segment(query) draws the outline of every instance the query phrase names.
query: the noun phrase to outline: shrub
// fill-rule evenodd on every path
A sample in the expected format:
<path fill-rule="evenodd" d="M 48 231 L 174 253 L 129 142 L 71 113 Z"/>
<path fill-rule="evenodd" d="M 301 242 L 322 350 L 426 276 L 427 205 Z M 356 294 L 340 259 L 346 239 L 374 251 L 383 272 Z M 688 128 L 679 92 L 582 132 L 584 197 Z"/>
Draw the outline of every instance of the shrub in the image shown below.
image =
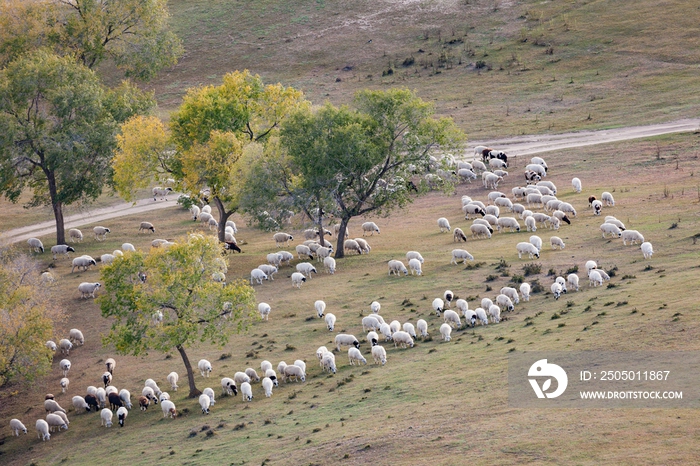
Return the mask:
<path fill-rule="evenodd" d="M 535 275 L 541 273 L 541 265 L 536 263 L 528 263 L 530 264 L 525 264 L 522 269 L 525 277 L 526 276 Z"/>
<path fill-rule="evenodd" d="M 540 293 L 545 291 L 545 289 L 539 282 L 539 280 L 534 280 L 530 283 L 531 287 L 531 293 Z"/>

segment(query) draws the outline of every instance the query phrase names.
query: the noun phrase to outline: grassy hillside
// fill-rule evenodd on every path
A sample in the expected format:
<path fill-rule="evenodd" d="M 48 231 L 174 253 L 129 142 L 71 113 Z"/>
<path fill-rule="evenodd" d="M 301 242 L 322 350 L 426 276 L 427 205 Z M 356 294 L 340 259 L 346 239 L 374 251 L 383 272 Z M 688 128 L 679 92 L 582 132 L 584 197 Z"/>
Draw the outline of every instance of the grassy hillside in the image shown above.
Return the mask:
<path fill-rule="evenodd" d="M 315 104 L 327 99 L 337 104 L 348 102 L 357 89 L 402 86 L 417 90 L 422 99 L 434 101 L 440 113 L 453 116 L 472 138 L 479 138 L 649 123 L 696 116 L 700 96 L 690 91 L 700 84 L 696 67 L 699 61 L 697 3 L 689 0 L 659 2 L 650 0 L 505 1 L 501 0 L 418 0 L 338 1 L 310 0 L 238 2 L 223 0 L 170 0 L 173 27 L 184 42 L 186 53 L 180 63 L 153 83 L 164 116 L 178 105 L 187 87 L 218 83 L 226 71 L 248 69 L 263 76 L 267 82 L 279 82 L 301 88 Z"/>
<path fill-rule="evenodd" d="M 579 216 L 557 233 L 568 245 L 562 252 L 548 249 L 549 230 L 536 232 L 545 240 L 540 273 L 525 280 L 538 280 L 549 291 L 550 269 L 559 274 L 592 258 L 605 270 L 616 270 L 610 286 L 592 290 L 582 278 L 581 292 L 570 292 L 557 302 L 548 291 L 534 295 L 498 324 L 453 332 L 449 344 L 439 340 L 440 319 L 431 312 L 430 302 L 449 288 L 475 308 L 482 297 L 492 297 L 531 261 L 517 259 L 514 244 L 527 239 L 530 233 L 499 233 L 489 240 L 469 240 L 465 247 L 477 258 L 469 267 L 449 265 L 452 235 L 439 233 L 435 220 L 445 215 L 454 227 L 469 228 L 460 211 L 460 195 L 485 200 L 487 191 L 476 184 L 459 186 L 455 195 L 430 194 L 388 218 L 375 219 L 383 232 L 368 239 L 373 252 L 340 260 L 336 275 L 319 274 L 298 290 L 291 288 L 289 267 L 282 268 L 274 281 L 256 287 L 257 299 L 273 305 L 269 323 L 252 319 L 250 330 L 223 348 L 201 346 L 188 351 L 193 362 L 205 356 L 215 366 L 211 379 L 196 378 L 200 389 L 211 385 L 219 397 L 219 379 L 249 366 L 257 369 L 262 360 L 307 360 L 307 382 L 282 384 L 268 400 L 257 383 L 251 404 L 235 398 L 218 398 L 210 416 L 202 416 L 196 400 L 184 399 L 187 390 L 167 391 L 165 377 L 173 369 L 181 374 L 180 386 L 186 387 L 180 356 L 154 352 L 143 358 L 120 357 L 101 345 L 99 335 L 110 327 L 92 301 L 78 299 L 77 283 L 99 279 L 99 270 L 70 274 L 68 261 L 58 261 L 54 269 L 59 300 L 70 315 L 58 335 L 75 326 L 84 330 L 86 345 L 71 352 L 71 384 L 65 396 L 58 389 L 58 355 L 52 374 L 32 387 L 9 387 L 0 403 L 0 460 L 5 464 L 95 464 L 95 458 L 118 458 L 119 463 L 240 464 L 389 464 L 457 464 L 468 458 L 473 464 L 691 464 L 699 455 L 700 420 L 691 410 L 599 409 L 592 413 L 575 410 L 527 410 L 507 406 L 507 354 L 513 350 L 699 350 L 700 326 L 694 295 L 687 287 L 697 279 L 700 246 L 692 239 L 700 230 L 697 213 L 700 196 L 696 173 L 700 142 L 697 135 L 688 134 L 547 154 L 551 180 L 558 185 L 560 198 L 573 203 Z M 151 376 L 171 395 L 182 415 L 176 420 L 163 419 L 160 408 L 130 412 L 126 427 L 100 428 L 98 414 L 69 413 L 71 426 L 44 444 L 34 436 L 34 421 L 43 414 L 43 394 L 53 392 L 64 407 L 88 385 L 99 385 L 104 358 L 117 358 L 114 385 L 136 394 Z M 330 377 L 320 371 L 314 353 L 321 344 L 331 347 L 333 338 L 313 309 L 315 299 L 324 299 L 337 318 L 336 332 L 352 332 L 362 340 L 361 317 L 373 299 L 381 301 L 383 318 L 403 322 L 426 318 L 433 340 L 419 341 L 413 349 L 396 349 L 387 342 L 387 366 L 349 366 L 345 352 L 337 353 L 338 373 Z M 615 216 L 654 244 L 654 258 L 645 262 L 638 246 L 623 246 L 619 240 L 601 239 L 597 226 L 603 221 L 587 208 L 587 196 L 611 190 L 618 203 L 602 213 Z M 230 256 L 229 279 L 243 278 L 275 248 L 270 234 L 249 229 L 236 217 L 244 254 Z M 105 244 L 86 239 L 77 252 L 95 255 L 112 251 L 127 240 L 146 250 L 153 236 L 135 234 L 139 218 L 125 217 L 108 222 L 114 233 Z M 148 215 L 162 237 L 176 238 L 195 228 L 187 212 L 175 207 Z M 386 262 L 412 249 L 420 250 L 425 258 L 423 277 L 387 277 Z M 6 426 L 11 417 L 20 417 L 31 431 L 29 436 L 11 437 Z M 516 160 L 502 192 L 522 183 L 518 174 L 526 160 Z M 572 175 L 581 178 L 585 191 L 575 195 L 569 186 Z M 351 236 L 359 235 L 361 218 L 350 222 Z M 298 235 L 305 225 L 294 223 L 288 230 Z M 51 258 L 39 257 L 48 266 Z"/>

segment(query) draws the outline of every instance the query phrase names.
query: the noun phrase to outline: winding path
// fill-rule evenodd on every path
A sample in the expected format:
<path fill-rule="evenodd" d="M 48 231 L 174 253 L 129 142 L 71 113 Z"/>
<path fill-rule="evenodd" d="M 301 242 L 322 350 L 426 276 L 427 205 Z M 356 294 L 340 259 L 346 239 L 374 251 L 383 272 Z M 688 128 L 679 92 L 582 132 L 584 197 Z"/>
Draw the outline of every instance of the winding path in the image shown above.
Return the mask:
<path fill-rule="evenodd" d="M 471 146 L 486 145 L 506 151 L 509 156 L 524 156 L 539 153 L 576 147 L 650 137 L 664 134 L 700 131 L 700 119 L 686 119 L 666 123 L 644 126 L 638 126 L 595 131 L 586 131 L 558 134 L 531 135 L 485 141 L 472 141 Z M 154 201 L 150 199 L 143 199 L 134 203 L 122 203 L 65 217 L 65 228 L 67 229 L 114 218 L 146 212 L 176 205 L 177 194 L 173 192 L 172 201 Z M 0 233 L 0 243 L 14 243 L 26 240 L 31 237 L 39 237 L 54 234 L 56 222 L 52 220 L 28 226 L 10 230 Z"/>

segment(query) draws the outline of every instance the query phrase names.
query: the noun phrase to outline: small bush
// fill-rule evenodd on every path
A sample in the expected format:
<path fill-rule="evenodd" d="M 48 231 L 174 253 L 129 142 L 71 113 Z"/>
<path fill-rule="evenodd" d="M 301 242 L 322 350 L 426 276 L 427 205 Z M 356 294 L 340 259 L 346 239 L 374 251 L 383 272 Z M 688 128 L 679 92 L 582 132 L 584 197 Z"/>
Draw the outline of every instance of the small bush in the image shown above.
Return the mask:
<path fill-rule="evenodd" d="M 487 264 L 484 262 L 473 262 L 475 263 L 470 263 L 465 266 L 465 270 L 471 270 L 478 269 L 482 267 Z"/>
<path fill-rule="evenodd" d="M 575 304 L 575 302 L 570 300 L 566 302 L 566 307 L 569 308 L 573 307 Z"/>
<path fill-rule="evenodd" d="M 524 279 L 525 278 L 521 275 L 513 275 L 510 280 L 510 282 L 515 284 L 519 284 L 523 283 Z"/>
<path fill-rule="evenodd" d="M 497 275 L 489 274 L 485 279 L 486 282 L 490 282 L 494 281 L 499 278 L 498 277 Z"/>
<path fill-rule="evenodd" d="M 412 66 L 415 62 L 415 58 L 411 56 L 411 57 L 406 58 L 403 62 L 401 66 L 408 67 Z"/>
<path fill-rule="evenodd" d="M 507 270 L 510 266 L 504 259 L 500 259 L 498 263 L 495 268 L 496 271 L 502 271 Z"/>
<path fill-rule="evenodd" d="M 556 269 L 550 268 L 547 273 L 547 276 L 553 276 L 557 275 Z"/>
<path fill-rule="evenodd" d="M 566 272 L 567 275 L 573 273 L 577 273 L 579 269 L 577 265 L 573 265 L 575 266 L 568 268 Z"/>
<path fill-rule="evenodd" d="M 539 280 L 534 280 L 530 283 L 531 287 L 531 293 L 535 294 L 537 293 L 541 293 L 545 291 L 545 289 L 539 282 Z"/>
<path fill-rule="evenodd" d="M 655 268 L 651 265 L 646 265 L 644 269 L 642 270 L 646 271 L 650 271 L 654 269 Z"/>
<path fill-rule="evenodd" d="M 492 291 L 492 287 L 488 285 L 487 284 L 485 291 L 488 292 Z"/>
<path fill-rule="evenodd" d="M 535 275 L 541 273 L 541 265 L 536 263 L 528 263 L 530 264 L 525 264 L 522 269 L 523 271 L 524 276 L 528 277 L 526 276 Z"/>
<path fill-rule="evenodd" d="M 482 69 L 486 67 L 486 62 L 482 60 L 478 60 L 475 64 L 475 68 L 478 69 Z"/>
<path fill-rule="evenodd" d="M 551 320 L 555 320 L 561 318 L 560 314 L 556 313 L 555 313 L 551 316 Z"/>

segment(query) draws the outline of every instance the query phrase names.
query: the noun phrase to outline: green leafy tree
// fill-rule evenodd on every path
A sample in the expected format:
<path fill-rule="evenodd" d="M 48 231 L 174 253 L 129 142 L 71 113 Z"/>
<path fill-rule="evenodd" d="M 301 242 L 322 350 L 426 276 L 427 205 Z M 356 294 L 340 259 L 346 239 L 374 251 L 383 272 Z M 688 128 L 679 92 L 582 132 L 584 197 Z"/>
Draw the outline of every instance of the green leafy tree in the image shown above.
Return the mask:
<path fill-rule="evenodd" d="M 0 66 L 7 64 L 28 50 L 43 48 L 49 48 L 59 55 L 76 57 L 85 67 L 95 68 L 104 62 L 110 62 L 123 71 L 127 76 L 145 80 L 152 78 L 162 68 L 174 65 L 183 52 L 181 42 L 169 28 L 169 14 L 166 0 L 123 0 L 115 1 L 93 0 L 6 0 L 0 3 Z"/>
<path fill-rule="evenodd" d="M 52 353 L 45 345 L 47 340 L 53 339 L 54 324 L 64 317 L 59 307 L 53 304 L 53 287 L 42 282 L 37 263 L 24 255 L 16 255 L 7 249 L 0 251 L 0 387 L 12 382 L 24 381 L 31 382 L 48 373 L 51 367 Z"/>
<path fill-rule="evenodd" d="M 120 122 L 136 113 L 145 112 L 154 105 L 151 96 L 126 83 L 114 89 L 106 89 L 92 71 L 67 57 L 60 57 L 40 49 L 15 61 L 0 72 L 0 193 L 13 202 L 17 202 L 22 192 L 30 191 L 32 196 L 26 207 L 51 204 L 56 222 L 58 244 L 65 243 L 63 206 L 97 198 L 111 175 L 110 160 Z"/>
<path fill-rule="evenodd" d="M 168 352 L 175 348 L 181 356 L 187 373 L 191 398 L 202 394 L 195 385 L 194 374 L 185 348 L 204 342 L 224 346 L 232 335 L 243 330 L 254 308 L 255 298 L 253 289 L 243 280 L 223 284 L 212 280 L 212 274 L 227 271 L 217 240 L 192 233 L 187 239 L 167 248 L 153 249 L 148 255 L 138 252 L 129 254 L 101 270 L 105 293 L 98 300 L 103 317 L 114 319 L 111 329 L 103 342 L 114 344 L 119 354 L 142 355 L 151 350 Z M 140 280 L 140 274 L 145 274 L 146 280 Z"/>
<path fill-rule="evenodd" d="M 309 107 L 301 92 L 279 84 L 265 85 L 259 76 L 244 71 L 226 74 L 221 86 L 208 86 L 192 89 L 187 94 L 180 108 L 172 115 L 169 129 L 152 118 L 140 118 L 124 124 L 113 162 L 116 189 L 124 199 L 131 199 L 135 189 L 143 187 L 167 174 L 179 182 L 184 191 L 193 196 L 199 196 L 200 190 L 207 188 L 210 192 L 210 198 L 217 207 L 219 227 L 218 234 L 221 242 L 225 237 L 225 224 L 229 217 L 239 209 L 243 183 L 254 161 L 263 153 L 263 146 L 277 130 L 289 113 L 296 109 Z"/>

